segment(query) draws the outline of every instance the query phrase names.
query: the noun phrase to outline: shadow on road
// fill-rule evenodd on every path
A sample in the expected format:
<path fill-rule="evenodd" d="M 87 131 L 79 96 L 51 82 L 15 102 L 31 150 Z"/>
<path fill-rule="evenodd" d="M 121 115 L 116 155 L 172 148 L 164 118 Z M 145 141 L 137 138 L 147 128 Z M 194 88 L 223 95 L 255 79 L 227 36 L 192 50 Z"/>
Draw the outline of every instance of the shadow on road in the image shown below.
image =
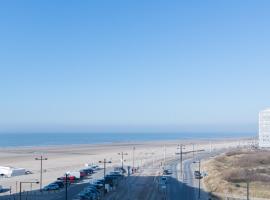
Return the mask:
<path fill-rule="evenodd" d="M 170 176 L 169 176 L 166 184 L 165 185 L 160 182 L 160 178 L 155 176 L 132 176 L 122 181 L 122 182 L 116 190 L 110 193 L 105 196 L 105 200 L 180 200 L 199 200 L 199 189 L 191 187 L 185 184 L 180 182 L 176 179 Z M 209 198 L 205 198 L 209 194 L 201 189 L 200 192 L 200 200 L 209 200 Z M 217 200 L 218 198 L 211 197 L 212 200 Z"/>
<path fill-rule="evenodd" d="M 166 184 L 161 183 L 160 177 L 156 176 L 129 176 L 131 177 L 126 177 L 121 180 L 117 187 L 112 188 L 112 191 L 109 192 L 101 199 L 106 200 L 180 200 L 210 200 L 205 196 L 208 196 L 206 192 L 202 190 L 199 192 L 198 188 L 194 188 L 184 183 L 179 182 L 178 180 L 170 176 L 167 176 Z M 40 193 L 39 190 L 33 191 L 23 192 L 21 200 L 45 200 L 49 199 L 56 200 L 65 200 L 65 191 L 63 188 L 61 191 L 57 191 L 47 192 Z M 68 188 L 68 200 L 71 200 L 89 184 L 87 183 L 78 185 L 74 185 Z M 19 194 L 10 195 L 8 194 L 4 196 L 0 196 L 0 200 L 19 200 Z M 218 199 L 213 197 L 212 200 L 216 200 Z"/>

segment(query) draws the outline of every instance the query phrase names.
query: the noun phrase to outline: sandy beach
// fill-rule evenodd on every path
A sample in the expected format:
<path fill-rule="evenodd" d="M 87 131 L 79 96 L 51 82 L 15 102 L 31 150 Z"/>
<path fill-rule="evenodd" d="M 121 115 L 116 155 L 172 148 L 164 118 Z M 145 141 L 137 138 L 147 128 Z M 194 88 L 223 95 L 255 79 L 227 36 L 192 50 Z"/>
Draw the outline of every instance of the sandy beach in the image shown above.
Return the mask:
<path fill-rule="evenodd" d="M 100 144 L 90 145 L 79 145 L 35 147 L 24 147 L 0 148 L 0 165 L 5 166 L 20 167 L 33 172 L 33 174 L 0 179 L 0 184 L 5 188 L 11 188 L 11 193 L 16 193 L 18 190 L 18 183 L 21 181 L 28 181 L 39 180 L 40 174 L 40 162 L 35 160 L 36 157 L 44 156 L 49 159 L 43 162 L 44 173 L 43 174 L 43 184 L 44 186 L 54 181 L 59 177 L 63 176 L 66 171 L 77 171 L 83 168 L 87 162 L 96 164 L 105 158 L 113 162 L 107 167 L 120 166 L 121 164 L 121 158 L 118 153 L 123 152 L 129 154 L 124 157 L 125 160 L 124 165 L 132 166 L 133 160 L 133 147 L 135 147 L 134 155 L 135 167 L 139 167 L 145 163 L 151 161 L 156 161 L 159 159 L 164 159 L 165 153 L 167 158 L 175 157 L 175 153 L 179 151 L 176 145 L 181 144 L 185 145 L 184 152 L 193 151 L 193 145 L 195 151 L 200 150 L 210 151 L 215 149 L 232 148 L 241 145 L 241 146 L 250 144 L 250 140 L 246 139 L 222 139 L 218 140 L 186 140 L 162 141 L 127 143 Z M 31 189 L 38 189 L 40 185 L 33 185 Z M 30 190 L 27 186 L 24 190 Z"/>

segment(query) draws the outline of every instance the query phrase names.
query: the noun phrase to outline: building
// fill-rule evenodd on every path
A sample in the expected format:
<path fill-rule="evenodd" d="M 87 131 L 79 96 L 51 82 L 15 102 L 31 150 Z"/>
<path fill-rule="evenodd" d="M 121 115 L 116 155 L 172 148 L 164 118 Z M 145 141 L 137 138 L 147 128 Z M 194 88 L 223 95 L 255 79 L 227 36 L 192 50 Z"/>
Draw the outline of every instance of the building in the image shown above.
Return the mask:
<path fill-rule="evenodd" d="M 25 169 L 23 168 L 16 168 L 4 166 L 0 166 L 0 176 L 5 177 L 9 177 L 16 176 L 25 175 Z"/>
<path fill-rule="evenodd" d="M 264 110 L 259 113 L 259 147 L 262 148 L 270 148 L 270 108 L 265 110 Z"/>

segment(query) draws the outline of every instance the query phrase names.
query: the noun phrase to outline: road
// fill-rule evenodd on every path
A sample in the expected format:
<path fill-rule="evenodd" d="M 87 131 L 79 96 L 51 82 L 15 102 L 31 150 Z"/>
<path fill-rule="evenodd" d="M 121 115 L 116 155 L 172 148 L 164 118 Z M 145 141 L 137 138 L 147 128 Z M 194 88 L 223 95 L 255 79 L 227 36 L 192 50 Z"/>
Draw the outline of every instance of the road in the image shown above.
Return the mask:
<path fill-rule="evenodd" d="M 105 198 L 105 200 L 162 200 L 161 196 L 159 194 L 158 188 L 156 182 L 157 184 L 157 179 L 159 171 L 160 173 L 160 168 L 157 163 L 154 165 L 150 164 L 145 166 L 146 167 L 141 168 L 141 171 L 137 174 L 125 178 L 119 186 L 114 192 L 108 194 Z"/>
<path fill-rule="evenodd" d="M 198 154 L 194 159 L 189 156 L 184 157 L 183 168 L 183 175 L 181 175 L 180 170 L 180 164 L 179 159 L 173 159 L 167 162 L 166 169 L 170 169 L 172 173 L 171 175 L 167 176 L 168 180 L 165 190 L 161 189 L 159 183 L 161 168 L 157 165 L 152 166 L 151 164 L 142 169 L 141 173 L 140 173 L 135 176 L 127 177 L 119 187 L 117 190 L 107 196 L 106 196 L 105 200 L 198 200 L 199 198 L 198 180 L 194 179 L 193 172 L 197 164 L 193 163 L 195 161 L 205 159 L 220 153 L 222 151 L 209 153 L 207 152 Z M 201 190 L 200 193 L 200 200 L 209 200 L 209 196 L 208 193 Z"/>
<path fill-rule="evenodd" d="M 199 192 L 199 180 L 194 178 L 194 169 L 198 167 L 198 163 L 194 163 L 194 161 L 197 162 L 195 161 L 206 159 L 221 153 L 225 151 L 224 150 L 220 150 L 209 153 L 211 152 L 206 152 L 198 154 L 197 154 L 195 158 L 186 158 L 183 162 L 183 173 L 181 176 L 180 169 L 180 164 L 179 160 L 174 160 L 169 163 L 168 164 L 167 168 L 171 170 L 172 174 L 169 178 L 167 195 L 167 199 L 165 200 L 177 200 L 181 199 L 186 200 L 209 200 L 210 198 L 209 194 L 202 189 L 201 188 Z"/>

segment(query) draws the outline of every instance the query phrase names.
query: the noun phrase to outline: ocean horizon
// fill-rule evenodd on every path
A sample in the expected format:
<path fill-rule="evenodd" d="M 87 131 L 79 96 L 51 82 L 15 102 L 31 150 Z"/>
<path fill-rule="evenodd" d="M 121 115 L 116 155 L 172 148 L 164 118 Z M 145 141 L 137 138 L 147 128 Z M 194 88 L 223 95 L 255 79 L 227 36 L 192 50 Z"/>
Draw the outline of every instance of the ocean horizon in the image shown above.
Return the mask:
<path fill-rule="evenodd" d="M 15 147 L 38 146 L 65 145 L 95 144 L 113 143 L 128 142 L 158 141 L 167 140 L 177 140 L 208 139 L 219 139 L 228 138 L 255 137 L 256 135 L 252 133 L 221 133 L 217 134 L 209 133 L 0 133 L 0 147 Z"/>

